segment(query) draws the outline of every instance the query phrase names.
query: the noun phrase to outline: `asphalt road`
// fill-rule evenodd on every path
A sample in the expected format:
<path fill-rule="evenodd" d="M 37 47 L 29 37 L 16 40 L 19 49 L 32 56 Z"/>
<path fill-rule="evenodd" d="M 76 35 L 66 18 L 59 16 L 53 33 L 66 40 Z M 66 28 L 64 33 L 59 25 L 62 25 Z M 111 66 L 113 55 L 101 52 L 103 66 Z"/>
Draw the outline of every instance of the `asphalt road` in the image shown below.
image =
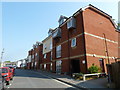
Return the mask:
<path fill-rule="evenodd" d="M 13 79 L 14 80 L 10 82 L 12 83 L 7 87 L 10 88 L 14 88 L 12 89 L 17 88 L 27 88 L 25 89 L 30 88 L 45 88 L 43 89 L 48 88 L 54 88 L 58 89 L 60 88 L 64 90 L 71 90 L 75 89 L 73 90 L 79 90 L 69 85 L 64 83 L 51 78 L 46 76 L 41 73 L 36 72 L 34 71 L 26 70 L 16 69 L 15 71 L 15 75 Z"/>

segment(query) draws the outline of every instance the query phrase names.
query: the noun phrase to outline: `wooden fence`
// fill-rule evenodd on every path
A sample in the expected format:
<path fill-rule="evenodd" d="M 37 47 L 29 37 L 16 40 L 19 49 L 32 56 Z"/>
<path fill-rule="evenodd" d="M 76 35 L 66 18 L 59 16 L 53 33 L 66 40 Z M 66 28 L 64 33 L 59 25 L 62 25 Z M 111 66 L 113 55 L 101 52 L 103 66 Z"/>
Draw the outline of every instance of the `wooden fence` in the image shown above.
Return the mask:
<path fill-rule="evenodd" d="M 107 64 L 108 78 L 108 82 L 110 86 L 110 87 L 115 88 L 120 88 L 120 61 L 110 64 Z"/>

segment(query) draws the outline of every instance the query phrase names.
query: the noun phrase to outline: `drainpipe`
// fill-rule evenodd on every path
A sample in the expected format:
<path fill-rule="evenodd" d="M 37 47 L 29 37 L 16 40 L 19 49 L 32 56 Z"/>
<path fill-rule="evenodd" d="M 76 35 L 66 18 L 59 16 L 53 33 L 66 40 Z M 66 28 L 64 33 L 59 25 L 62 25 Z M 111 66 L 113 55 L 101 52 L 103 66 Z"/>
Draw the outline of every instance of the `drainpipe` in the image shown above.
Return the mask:
<path fill-rule="evenodd" d="M 86 56 L 87 58 L 86 51 L 86 46 L 85 35 L 84 22 L 83 16 L 84 18 L 83 13 L 82 11 L 81 13 L 81 15 L 82 19 L 81 17 L 82 21 L 82 25 L 83 33 L 83 37 L 84 49 L 84 55 L 85 63 L 86 67 L 85 65 L 86 68 L 85 73 L 88 73 L 87 67 L 88 68 L 87 64 L 87 60 Z M 80 67 L 80 69 L 81 69 L 81 68 Z"/>
<path fill-rule="evenodd" d="M 69 37 L 69 29 L 68 32 L 68 55 L 69 67 L 69 72 L 70 76 L 72 76 L 72 72 L 71 69 L 72 71 L 71 66 L 70 54 L 70 50 Z"/>
<path fill-rule="evenodd" d="M 103 32 L 103 34 L 105 41 L 105 52 L 108 59 L 108 64 L 110 64 L 109 56 L 108 51 L 107 43 L 105 34 Z"/>

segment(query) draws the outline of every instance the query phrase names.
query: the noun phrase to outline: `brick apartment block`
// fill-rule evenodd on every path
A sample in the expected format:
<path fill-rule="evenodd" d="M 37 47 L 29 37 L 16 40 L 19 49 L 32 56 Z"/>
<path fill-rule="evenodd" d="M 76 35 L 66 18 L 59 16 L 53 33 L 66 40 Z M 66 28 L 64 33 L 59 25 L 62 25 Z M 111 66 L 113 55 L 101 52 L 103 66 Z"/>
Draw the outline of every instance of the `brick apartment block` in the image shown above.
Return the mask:
<path fill-rule="evenodd" d="M 40 64 L 42 60 L 43 56 L 42 51 L 43 47 L 42 43 L 38 42 L 35 42 L 37 43 L 33 45 L 33 50 L 32 48 L 29 52 L 28 50 L 28 59 L 27 68 L 30 69 L 36 69 L 36 70 L 40 69 Z"/>
<path fill-rule="evenodd" d="M 48 33 L 50 33 L 48 37 L 42 41 L 43 46 L 39 49 L 43 49 L 42 54 L 38 54 L 38 58 L 42 57 L 41 59 L 35 60 L 35 53 L 41 51 L 34 48 L 28 52 L 31 57 L 32 57 L 31 62 L 31 69 L 36 69 L 35 65 L 36 66 L 35 62 L 39 63 L 37 67 L 40 67 L 40 69 L 54 72 L 59 73 L 64 73 L 66 74 L 83 72 L 81 73 L 88 73 L 88 69 L 93 63 L 99 67 L 101 67 L 103 72 L 107 72 L 106 69 L 106 64 L 110 63 L 115 62 L 118 57 L 118 36 L 119 32 L 116 28 L 116 26 L 112 19 L 112 17 L 104 12 L 97 8 L 92 5 L 88 5 L 87 7 L 83 8 L 80 9 L 76 12 L 70 17 L 60 16 L 59 22 L 59 26 L 55 29 L 50 29 Z"/>

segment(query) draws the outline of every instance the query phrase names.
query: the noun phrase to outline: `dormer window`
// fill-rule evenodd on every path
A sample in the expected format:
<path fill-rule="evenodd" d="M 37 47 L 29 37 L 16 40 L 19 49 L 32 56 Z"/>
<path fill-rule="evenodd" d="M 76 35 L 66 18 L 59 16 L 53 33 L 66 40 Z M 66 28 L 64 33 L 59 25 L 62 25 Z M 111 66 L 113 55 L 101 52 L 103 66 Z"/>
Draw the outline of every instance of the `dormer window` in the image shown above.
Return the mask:
<path fill-rule="evenodd" d="M 61 25 L 64 21 L 64 19 L 62 19 L 59 21 L 59 25 Z"/>
<path fill-rule="evenodd" d="M 60 26 L 62 23 L 63 25 L 64 21 L 68 18 L 66 17 L 62 15 L 61 15 L 58 21 Z"/>
<path fill-rule="evenodd" d="M 55 38 L 60 38 L 61 36 L 61 29 L 59 28 L 57 28 L 53 34 L 52 37 Z"/>
<path fill-rule="evenodd" d="M 67 29 L 72 29 L 76 28 L 76 21 L 74 17 L 71 17 L 69 21 L 68 19 L 67 25 Z"/>
<path fill-rule="evenodd" d="M 52 32 L 55 30 L 50 28 L 48 32 L 48 36 L 52 35 Z"/>

